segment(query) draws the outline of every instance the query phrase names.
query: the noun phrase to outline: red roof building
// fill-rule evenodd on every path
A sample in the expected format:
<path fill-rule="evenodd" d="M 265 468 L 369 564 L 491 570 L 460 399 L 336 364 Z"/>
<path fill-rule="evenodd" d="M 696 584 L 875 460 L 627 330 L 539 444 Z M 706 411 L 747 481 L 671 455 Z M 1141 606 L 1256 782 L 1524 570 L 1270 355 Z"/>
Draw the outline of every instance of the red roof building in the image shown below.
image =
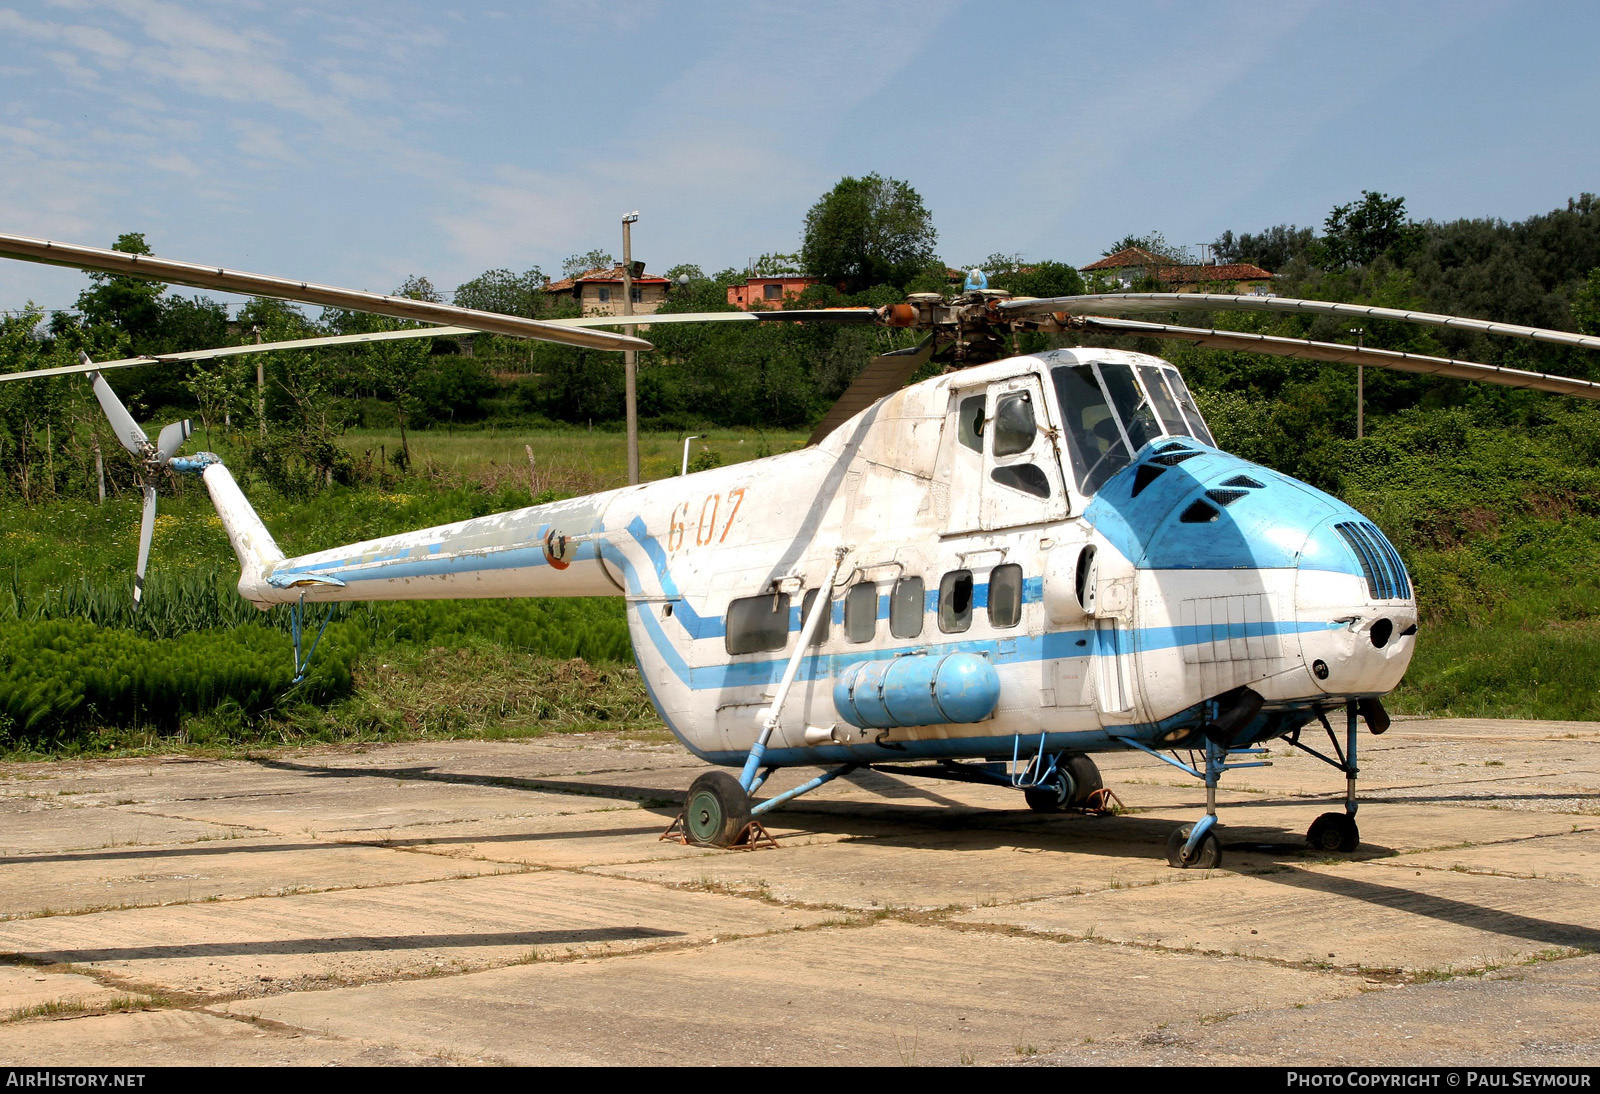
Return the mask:
<path fill-rule="evenodd" d="M 610 269 L 594 269 L 576 276 L 547 284 L 543 291 L 554 296 L 569 296 L 580 306 L 580 315 L 621 315 L 624 287 L 624 270 L 620 263 Z M 637 272 L 633 279 L 633 312 L 639 315 L 654 314 L 665 300 L 671 283 L 667 278 L 644 274 L 642 263 L 635 263 Z"/>
<path fill-rule="evenodd" d="M 1173 292 L 1193 292 L 1225 285 L 1247 292 L 1260 291 L 1271 284 L 1273 274 L 1255 265 L 1244 263 L 1199 265 L 1175 263 L 1171 258 L 1158 255 L 1142 248 L 1130 247 L 1079 269 L 1085 274 L 1108 277 L 1127 288 L 1138 282 L 1154 279 Z"/>
<path fill-rule="evenodd" d="M 759 303 L 769 308 L 782 308 L 785 302 L 799 296 L 807 287 L 819 283 L 817 278 L 800 275 L 778 275 L 774 276 L 750 276 L 743 283 L 729 286 L 727 292 L 727 303 L 748 311 L 753 303 Z"/>

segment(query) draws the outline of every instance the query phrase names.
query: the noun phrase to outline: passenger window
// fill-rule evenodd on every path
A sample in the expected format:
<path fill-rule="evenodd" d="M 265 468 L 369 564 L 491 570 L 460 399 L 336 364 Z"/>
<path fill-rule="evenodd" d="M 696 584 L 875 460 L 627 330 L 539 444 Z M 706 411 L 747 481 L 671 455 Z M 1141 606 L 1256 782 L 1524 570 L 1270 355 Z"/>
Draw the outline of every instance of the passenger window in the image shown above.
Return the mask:
<path fill-rule="evenodd" d="M 993 481 L 1011 487 L 1040 498 L 1048 498 L 1050 494 L 1049 480 L 1043 470 L 1031 463 L 1023 463 L 995 468 L 990 474 Z"/>
<path fill-rule="evenodd" d="M 925 598 L 925 583 L 921 577 L 905 577 L 896 582 L 890 601 L 890 633 L 897 638 L 915 638 L 922 633 Z"/>
<path fill-rule="evenodd" d="M 787 593 L 776 593 L 734 600 L 730 603 L 726 619 L 725 638 L 727 653 L 736 655 L 782 649 L 786 645 L 789 631 L 790 597 Z"/>
<path fill-rule="evenodd" d="M 972 620 L 973 580 L 971 571 L 963 569 L 946 574 L 941 582 L 939 604 L 939 623 L 941 631 L 948 633 L 957 633 L 969 629 Z"/>
<path fill-rule="evenodd" d="M 1021 565 L 1009 564 L 996 567 L 991 573 L 988 594 L 988 614 L 991 625 L 997 628 L 1010 628 L 1019 624 L 1021 613 L 1023 577 Z"/>
<path fill-rule="evenodd" d="M 829 604 L 817 626 L 817 630 L 812 638 L 811 645 L 816 646 L 821 645 L 827 641 L 831 626 L 832 605 Z M 812 589 L 807 591 L 803 598 L 800 617 L 802 628 L 809 616 L 819 591 L 818 589 Z"/>
<path fill-rule="evenodd" d="M 1037 429 L 1030 394 L 1026 392 L 1005 395 L 998 401 L 994 426 L 994 456 L 1003 457 L 1027 451 L 1032 446 Z"/>
<path fill-rule="evenodd" d="M 845 613 L 845 623 L 846 635 L 851 642 L 860 643 L 870 641 L 875 635 L 878 600 L 876 585 L 870 582 L 861 582 L 850 588 L 846 598 Z"/>
<path fill-rule="evenodd" d="M 983 444 L 985 396 L 981 394 L 960 400 L 958 414 L 958 437 L 961 443 L 972 450 L 981 453 Z"/>

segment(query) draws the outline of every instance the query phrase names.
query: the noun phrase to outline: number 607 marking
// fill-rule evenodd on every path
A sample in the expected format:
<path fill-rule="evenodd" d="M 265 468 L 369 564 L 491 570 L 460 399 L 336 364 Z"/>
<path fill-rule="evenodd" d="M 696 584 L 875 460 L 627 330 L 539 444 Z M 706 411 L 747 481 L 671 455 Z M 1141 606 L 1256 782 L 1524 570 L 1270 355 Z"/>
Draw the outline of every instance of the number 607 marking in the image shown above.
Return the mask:
<path fill-rule="evenodd" d="M 725 541 L 744 498 L 746 488 L 740 487 L 728 491 L 725 497 L 729 509 L 719 536 L 717 526 L 725 495 L 716 494 L 708 495 L 703 498 L 698 509 L 693 545 L 701 547 Z M 692 510 L 691 501 L 685 501 L 673 510 L 667 537 L 668 550 L 674 552 L 683 547 Z"/>

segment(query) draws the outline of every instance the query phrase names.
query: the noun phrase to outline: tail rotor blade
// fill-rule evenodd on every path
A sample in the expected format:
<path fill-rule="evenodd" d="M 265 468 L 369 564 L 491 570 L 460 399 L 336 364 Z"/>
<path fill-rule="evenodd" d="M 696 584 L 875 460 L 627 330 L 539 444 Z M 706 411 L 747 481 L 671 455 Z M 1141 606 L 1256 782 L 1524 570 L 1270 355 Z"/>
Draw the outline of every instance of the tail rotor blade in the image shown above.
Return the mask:
<path fill-rule="evenodd" d="M 143 458 L 150 445 L 147 435 L 134 419 L 103 377 L 97 372 L 90 372 L 90 376 L 94 393 L 120 443 L 131 453 L 137 457 Z M 90 363 L 87 354 L 81 354 L 84 363 Z"/>
<path fill-rule="evenodd" d="M 156 511 L 156 491 L 154 487 L 146 485 L 142 488 L 144 497 L 139 546 L 135 577 L 133 598 L 136 606 L 141 602 L 145 576 L 153 534 Z"/>
<path fill-rule="evenodd" d="M 190 419 L 172 423 L 163 428 L 158 437 L 156 448 L 156 461 L 162 464 L 166 464 L 192 433 Z"/>

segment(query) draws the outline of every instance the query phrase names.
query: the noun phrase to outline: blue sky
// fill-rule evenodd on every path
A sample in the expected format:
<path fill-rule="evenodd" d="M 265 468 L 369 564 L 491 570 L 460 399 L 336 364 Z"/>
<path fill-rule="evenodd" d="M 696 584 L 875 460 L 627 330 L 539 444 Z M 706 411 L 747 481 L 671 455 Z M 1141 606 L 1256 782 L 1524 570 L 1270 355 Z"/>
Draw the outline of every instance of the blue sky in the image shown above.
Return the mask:
<path fill-rule="evenodd" d="M 1404 196 L 1416 218 L 1528 217 L 1600 187 L 1600 4 L 1543 2 L 1020 3 L 943 0 L 725 4 L 616 0 L 601 4 L 195 3 L 133 0 L 0 4 L 0 231 L 106 246 L 122 231 L 143 231 L 159 255 L 386 292 L 414 272 L 448 288 L 491 267 L 558 269 L 564 256 L 598 247 L 620 252 L 620 214 L 638 208 L 634 250 L 656 272 L 681 261 L 719 270 L 766 251 L 796 249 L 806 209 L 842 175 L 876 172 L 910 181 L 935 215 L 941 256 L 956 265 L 999 251 L 1087 264 L 1114 238 L 1155 229 L 1181 244 L 1285 222 L 1319 226 L 1331 207 L 1369 189 Z M 86 282 L 82 274 L 0 261 L 0 308 L 69 306 Z"/>

